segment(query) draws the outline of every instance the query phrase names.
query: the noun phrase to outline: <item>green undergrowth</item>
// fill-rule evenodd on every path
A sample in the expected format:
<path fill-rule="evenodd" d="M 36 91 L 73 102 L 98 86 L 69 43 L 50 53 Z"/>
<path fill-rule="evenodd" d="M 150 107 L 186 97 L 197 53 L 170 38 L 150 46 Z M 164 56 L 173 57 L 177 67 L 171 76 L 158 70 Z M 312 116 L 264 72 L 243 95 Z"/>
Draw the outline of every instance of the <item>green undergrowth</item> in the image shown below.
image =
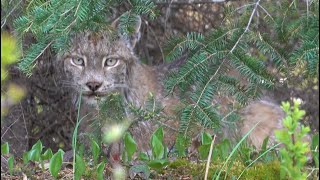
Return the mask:
<path fill-rule="evenodd" d="M 162 126 L 155 130 L 149 139 L 150 153 L 140 151 L 136 140 L 132 134 L 123 130 L 119 124 L 102 135 L 102 142 L 97 142 L 92 139 L 90 147 L 87 148 L 91 152 L 88 156 L 83 154 L 79 146 L 76 146 L 78 140 L 74 139 L 73 161 L 69 163 L 73 169 L 64 166 L 66 162 L 63 162 L 64 151 L 60 149 L 56 152 L 52 152 L 50 148 L 45 147 L 40 140 L 28 151 L 24 153 L 22 157 L 14 157 L 10 152 L 9 143 L 1 144 L 1 155 L 8 158 L 8 172 L 12 175 L 17 175 L 23 173 L 30 177 L 36 177 L 39 173 L 42 177 L 60 179 L 67 176 L 74 179 L 94 179 L 101 180 L 107 177 L 113 177 L 113 179 L 122 179 L 126 177 L 148 179 L 182 179 L 186 177 L 194 179 L 207 179 L 297 179 L 313 179 L 318 176 L 318 167 L 319 162 L 318 153 L 318 135 L 313 136 L 310 144 L 314 165 L 306 164 L 307 160 L 306 152 L 310 152 L 301 138 L 306 135 L 300 132 L 298 121 L 304 113 L 299 109 L 299 105 L 295 100 L 292 109 L 289 103 L 284 103 L 282 106 L 287 115 L 283 122 L 285 126 L 290 131 L 281 130 L 282 134 L 276 133 L 280 139 L 278 144 L 268 147 L 268 139 L 267 137 L 261 147 L 256 147 L 250 146 L 246 141 L 247 136 L 251 133 L 255 126 L 245 135 L 241 139 L 237 144 L 233 144 L 230 139 L 225 139 L 218 143 L 214 143 L 215 138 L 207 132 L 202 132 L 200 143 L 193 155 L 189 150 L 190 142 L 186 139 L 178 138 L 175 146 L 172 150 L 168 151 L 167 144 L 164 143 L 165 132 Z M 119 141 L 123 142 L 123 148 L 119 163 L 119 170 L 115 167 L 105 153 L 104 147 Z M 288 174 L 282 174 L 284 169 L 289 169 Z M 74 138 L 78 135 L 75 128 Z M 296 137 L 293 142 L 291 136 Z M 112 98 L 118 97 L 116 93 Z M 300 173 L 303 177 L 296 175 Z M 212 149 L 212 156 L 209 154 Z M 278 150 L 280 147 L 280 155 Z M 210 159 L 210 163 L 206 162 Z M 302 125 L 301 130 L 304 129 Z"/>
<path fill-rule="evenodd" d="M 179 159 L 170 163 L 167 170 L 167 173 L 172 175 L 176 177 L 181 176 L 186 174 L 190 175 L 194 178 L 204 179 L 205 170 L 206 162 L 197 163 L 184 159 Z M 280 175 L 280 162 L 276 160 L 271 162 L 265 163 L 256 163 L 251 167 L 247 169 L 242 176 L 241 179 L 279 179 Z M 241 173 L 246 166 L 240 161 L 236 160 L 230 168 L 227 174 L 226 171 L 222 171 L 221 177 L 226 177 L 223 179 L 228 179 L 237 178 Z M 208 179 L 213 179 L 215 172 L 220 170 L 224 162 L 222 161 L 211 162 L 209 170 Z"/>

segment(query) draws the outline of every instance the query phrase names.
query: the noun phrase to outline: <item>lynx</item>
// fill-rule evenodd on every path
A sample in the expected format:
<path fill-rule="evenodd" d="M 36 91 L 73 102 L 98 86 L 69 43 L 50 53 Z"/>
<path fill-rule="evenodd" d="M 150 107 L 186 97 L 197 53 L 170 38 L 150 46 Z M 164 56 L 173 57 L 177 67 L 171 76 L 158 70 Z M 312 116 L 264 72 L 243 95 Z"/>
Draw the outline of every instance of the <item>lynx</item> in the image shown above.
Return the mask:
<path fill-rule="evenodd" d="M 143 107 L 149 93 L 153 93 L 159 102 L 161 102 L 165 113 L 170 115 L 174 115 L 174 108 L 180 101 L 175 97 L 166 96 L 161 80 L 166 72 L 163 67 L 153 67 L 142 64 L 134 53 L 134 47 L 140 36 L 139 31 L 141 20 L 139 20 L 135 27 L 135 33 L 129 37 L 119 35 L 115 38 L 111 37 L 109 33 L 103 32 L 94 33 L 92 32 L 85 32 L 77 34 L 73 39 L 71 48 L 65 53 L 60 55 L 59 58 L 64 64 L 64 69 L 70 82 L 73 86 L 76 94 L 82 93 L 84 103 L 82 112 L 86 114 L 90 113 L 94 114 L 98 99 L 102 99 L 107 95 L 113 92 L 117 92 L 121 94 L 127 102 L 131 102 L 138 107 Z M 263 141 L 266 136 L 273 136 L 273 130 L 281 127 L 280 122 L 284 115 L 281 109 L 276 105 L 268 101 L 261 100 L 253 102 L 244 109 L 240 111 L 243 121 L 238 126 L 239 135 L 241 136 L 257 123 L 260 122 L 259 126 L 254 130 L 250 136 L 250 140 L 255 147 L 260 147 Z M 148 150 L 148 139 L 153 131 L 158 125 L 148 121 L 138 123 L 131 127 L 130 131 L 138 142 L 138 145 L 141 149 Z M 171 127 L 165 134 L 165 141 L 170 144 L 174 143 L 174 138 L 177 132 L 171 129 L 178 129 L 178 120 L 172 119 L 166 123 Z M 233 133 L 227 127 L 224 131 L 226 137 Z M 117 20 L 112 23 L 112 27 L 117 27 L 118 22 Z M 87 131 L 86 127 L 82 131 Z"/>

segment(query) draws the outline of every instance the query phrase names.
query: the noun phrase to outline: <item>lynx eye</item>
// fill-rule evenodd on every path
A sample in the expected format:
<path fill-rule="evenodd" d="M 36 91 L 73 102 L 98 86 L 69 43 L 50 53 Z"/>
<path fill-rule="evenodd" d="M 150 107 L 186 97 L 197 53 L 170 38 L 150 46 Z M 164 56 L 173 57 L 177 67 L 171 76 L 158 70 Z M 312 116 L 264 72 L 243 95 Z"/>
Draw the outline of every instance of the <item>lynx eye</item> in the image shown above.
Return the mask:
<path fill-rule="evenodd" d="M 72 59 L 72 60 L 75 65 L 84 66 L 84 59 L 82 58 L 76 58 Z"/>
<path fill-rule="evenodd" d="M 106 59 L 104 65 L 105 66 L 111 67 L 116 65 L 118 61 L 118 59 L 108 58 L 110 59 Z"/>

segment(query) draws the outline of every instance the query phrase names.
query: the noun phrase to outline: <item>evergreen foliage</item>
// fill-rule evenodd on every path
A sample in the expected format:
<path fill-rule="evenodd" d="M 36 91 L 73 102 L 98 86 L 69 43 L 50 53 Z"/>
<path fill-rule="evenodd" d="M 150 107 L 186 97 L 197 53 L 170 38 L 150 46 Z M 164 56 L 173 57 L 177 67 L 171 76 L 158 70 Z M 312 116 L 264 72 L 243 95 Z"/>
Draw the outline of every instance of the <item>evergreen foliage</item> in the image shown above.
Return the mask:
<path fill-rule="evenodd" d="M 258 0 L 237 8 L 232 6 L 232 3 L 226 4 L 224 20 L 221 25 L 205 35 L 194 31 L 183 36 L 174 36 L 170 38 L 165 49 L 167 61 L 172 61 L 187 53 L 188 55 L 186 63 L 179 70 L 169 73 L 164 84 L 169 94 L 177 91 L 185 105 L 181 112 L 180 132 L 186 135 L 193 125 L 200 125 L 201 127 L 218 128 L 221 121 L 233 121 L 239 118 L 234 112 L 235 109 L 253 99 L 259 97 L 264 89 L 271 89 L 277 81 L 273 73 L 267 69 L 272 65 L 282 75 L 290 79 L 296 69 L 302 69 L 304 77 L 314 77 L 318 76 L 319 54 L 319 0 L 302 2 L 294 1 L 278 2 L 262 1 Z M 15 29 L 21 40 L 30 32 L 38 41 L 23 52 L 23 57 L 19 65 L 20 69 L 27 74 L 31 75 L 32 69 L 36 64 L 36 60 L 42 55 L 44 51 L 52 47 L 55 52 L 63 51 L 68 45 L 69 40 L 73 33 L 86 30 L 98 31 L 99 30 L 112 31 L 108 18 L 111 14 L 111 8 L 126 3 L 130 4 L 131 8 L 120 16 L 118 30 L 122 35 L 127 35 L 133 32 L 133 26 L 137 20 L 137 15 L 145 15 L 152 19 L 156 17 L 155 5 L 152 0 L 61 0 L 44 1 L 40 0 L 27 1 L 24 14 L 15 20 Z M 213 100 L 224 96 L 233 97 L 235 103 L 230 106 L 230 112 L 221 111 L 218 105 L 213 105 Z M 236 73 L 229 73 L 229 71 L 236 71 Z"/>
<path fill-rule="evenodd" d="M 146 15 L 150 18 L 156 18 L 155 4 L 150 0 L 80 0 L 53 0 L 49 1 L 37 0 L 27 2 L 24 15 L 16 19 L 14 23 L 15 29 L 21 40 L 25 37 L 26 33 L 31 33 L 36 38 L 37 43 L 33 44 L 23 53 L 23 57 L 18 67 L 26 74 L 31 75 L 32 71 L 37 59 L 51 46 L 56 53 L 65 49 L 66 49 L 71 35 L 77 32 L 87 30 L 89 29 L 95 31 L 103 29 L 110 32 L 113 29 L 109 26 L 105 26 L 108 24 L 108 19 L 111 15 L 111 8 L 121 5 L 123 3 L 127 2 L 131 5 L 131 9 L 123 13 L 120 18 L 119 30 L 123 35 L 127 35 L 132 32 L 133 26 L 137 20 L 137 15 Z"/>
<path fill-rule="evenodd" d="M 236 101 L 242 105 L 246 104 L 250 100 L 259 97 L 263 89 L 272 89 L 277 81 L 273 73 L 266 68 L 272 66 L 289 79 L 296 68 L 302 68 L 305 77 L 316 77 L 318 73 L 319 57 L 319 1 L 298 2 L 294 1 L 264 2 L 257 0 L 255 3 L 249 4 L 236 9 L 230 5 L 225 10 L 226 14 L 222 26 L 212 30 L 209 34 L 204 35 L 199 33 L 192 32 L 184 36 L 178 36 L 170 38 L 165 49 L 167 61 L 171 61 L 186 53 L 188 54 L 187 62 L 177 71 L 172 72 L 167 78 L 165 86 L 168 93 L 178 92 L 180 95 L 188 100 L 181 114 L 180 132 L 187 136 L 191 123 L 199 123 L 204 127 L 216 128 L 222 120 L 231 114 L 224 115 L 218 107 L 212 105 L 212 101 L 222 95 L 233 96 Z M 236 70 L 238 74 L 228 73 L 230 69 Z M 230 116 L 232 121 L 237 116 Z"/>

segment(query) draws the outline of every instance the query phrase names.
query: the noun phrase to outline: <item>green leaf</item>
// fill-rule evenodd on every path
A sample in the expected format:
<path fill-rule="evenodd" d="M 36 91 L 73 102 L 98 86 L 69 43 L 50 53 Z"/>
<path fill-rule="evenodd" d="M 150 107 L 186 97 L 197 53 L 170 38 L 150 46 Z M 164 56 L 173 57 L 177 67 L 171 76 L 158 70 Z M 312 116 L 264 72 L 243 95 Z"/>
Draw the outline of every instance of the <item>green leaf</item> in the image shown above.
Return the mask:
<path fill-rule="evenodd" d="M 50 148 L 48 149 L 41 155 L 41 159 L 44 160 L 48 160 L 52 158 L 53 154 L 52 150 Z"/>
<path fill-rule="evenodd" d="M 97 180 L 103 180 L 104 178 L 104 174 L 105 164 L 106 166 L 105 162 L 102 162 L 98 164 L 96 172 L 97 172 Z"/>
<path fill-rule="evenodd" d="M 8 160 L 8 164 L 10 175 L 12 175 L 13 171 L 14 160 L 14 156 L 13 155 L 9 157 Z"/>
<path fill-rule="evenodd" d="M 152 154 L 155 159 L 162 159 L 164 155 L 164 147 L 162 143 L 159 139 L 154 133 L 151 138 L 151 142 Z"/>
<path fill-rule="evenodd" d="M 202 145 L 208 145 L 209 144 L 210 145 L 212 141 L 212 138 L 210 134 L 206 132 L 203 132 L 201 138 Z"/>
<path fill-rule="evenodd" d="M 42 143 L 39 139 L 36 144 L 33 145 L 31 149 L 36 149 L 40 151 L 42 151 L 43 147 Z"/>
<path fill-rule="evenodd" d="M 151 160 L 148 164 L 149 167 L 160 170 L 161 169 L 169 164 L 169 161 L 167 159 L 163 159 L 159 160 L 159 159 L 157 160 Z"/>
<path fill-rule="evenodd" d="M 267 137 L 263 140 L 263 143 L 261 147 L 261 152 L 265 152 L 267 150 L 267 146 L 269 141 L 269 136 Z"/>
<path fill-rule="evenodd" d="M 319 168 L 319 134 L 317 134 L 313 136 L 312 139 L 311 147 L 312 153 L 313 158 L 317 168 Z"/>
<path fill-rule="evenodd" d="M 75 180 L 80 180 L 80 179 L 82 175 L 85 171 L 85 167 L 86 167 L 84 160 L 77 154 L 76 155 L 75 169 L 75 173 L 74 176 Z"/>
<path fill-rule="evenodd" d="M 163 130 L 163 129 L 164 128 L 160 127 L 152 134 L 155 136 L 160 140 L 158 141 L 161 141 L 162 143 L 164 135 Z"/>
<path fill-rule="evenodd" d="M 201 145 L 198 149 L 200 157 L 200 159 L 206 159 L 208 156 L 210 148 L 210 144 L 204 144 L 206 145 Z"/>
<path fill-rule="evenodd" d="M 152 135 L 151 140 L 151 145 L 153 157 L 156 159 L 160 159 L 164 157 L 165 151 L 163 150 L 165 150 L 162 142 L 163 140 L 164 133 L 163 132 L 163 128 L 162 127 L 158 128 Z"/>
<path fill-rule="evenodd" d="M 127 132 L 124 137 L 124 142 L 125 150 L 127 154 L 128 157 L 128 161 L 131 161 L 133 155 L 136 150 L 137 146 L 136 142 L 135 142 L 130 133 Z"/>
<path fill-rule="evenodd" d="M 142 174 L 141 178 L 145 179 L 149 179 L 150 173 L 150 171 L 147 165 L 143 164 L 141 165 L 136 165 L 132 166 L 129 170 L 129 174 Z"/>
<path fill-rule="evenodd" d="M 34 144 L 28 154 L 28 160 L 35 161 L 33 162 L 37 161 L 40 161 L 41 159 L 41 155 L 43 148 L 42 142 L 39 139 L 36 144 Z"/>
<path fill-rule="evenodd" d="M 148 161 L 149 159 L 148 155 L 146 153 L 140 152 L 138 158 L 139 160 Z"/>
<path fill-rule="evenodd" d="M 100 153 L 100 148 L 96 141 L 92 139 L 91 142 L 91 148 L 93 155 L 93 159 L 95 164 L 97 163 Z"/>
<path fill-rule="evenodd" d="M 53 177 L 57 178 L 58 176 L 58 174 L 61 168 L 63 160 L 63 157 L 64 151 L 60 149 L 59 148 L 58 152 L 55 153 L 50 160 L 49 167 L 49 171 Z"/>
<path fill-rule="evenodd" d="M 9 145 L 7 141 L 6 143 L 2 144 L 1 147 L 1 155 L 5 155 L 9 153 Z"/>
<path fill-rule="evenodd" d="M 40 161 L 40 158 L 41 154 L 39 150 L 37 149 L 31 149 L 28 153 L 28 160 L 34 161 L 32 162 Z"/>
<path fill-rule="evenodd" d="M 29 161 L 28 155 L 29 153 L 28 152 L 24 152 L 22 157 L 24 165 L 25 163 L 26 165 Z"/>

